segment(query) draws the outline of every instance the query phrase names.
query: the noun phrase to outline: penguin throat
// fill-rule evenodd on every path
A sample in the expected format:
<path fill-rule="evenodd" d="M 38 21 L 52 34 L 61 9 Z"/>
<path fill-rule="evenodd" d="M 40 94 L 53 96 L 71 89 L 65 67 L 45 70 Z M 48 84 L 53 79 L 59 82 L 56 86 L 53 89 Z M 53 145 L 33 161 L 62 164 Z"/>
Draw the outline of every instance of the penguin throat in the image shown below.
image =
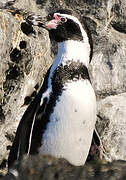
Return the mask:
<path fill-rule="evenodd" d="M 71 40 L 66 40 L 68 41 L 64 41 L 60 43 L 58 43 L 58 53 L 56 59 L 57 63 L 60 64 L 62 63 L 64 65 L 71 61 L 77 62 L 79 61 L 85 65 L 87 68 L 89 64 L 90 54 L 90 46 L 88 42 L 79 41 Z"/>

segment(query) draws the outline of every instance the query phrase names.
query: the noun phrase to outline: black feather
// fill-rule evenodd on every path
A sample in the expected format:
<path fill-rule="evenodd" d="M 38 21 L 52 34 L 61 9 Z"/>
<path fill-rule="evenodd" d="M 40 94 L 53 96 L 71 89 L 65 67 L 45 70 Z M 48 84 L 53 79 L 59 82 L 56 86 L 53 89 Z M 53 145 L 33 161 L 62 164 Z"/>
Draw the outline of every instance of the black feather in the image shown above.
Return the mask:
<path fill-rule="evenodd" d="M 13 164 L 15 160 L 20 159 L 21 159 L 23 155 L 28 153 L 29 143 L 29 139 L 32 125 L 35 113 L 39 112 L 41 98 L 43 93 L 46 91 L 48 82 L 48 78 L 50 70 L 51 69 L 49 69 L 45 77 L 43 85 L 40 90 L 38 94 L 37 94 L 35 98 L 28 107 L 23 116 L 21 120 L 17 129 L 15 138 L 9 154 L 8 163 L 8 167 L 10 168 Z M 37 153 L 38 145 L 36 145 L 34 151 L 36 151 Z M 43 113 L 44 107 L 44 106 L 42 106 L 41 110 Z M 39 125 L 40 125 L 41 125 L 41 121 L 39 121 Z M 37 128 L 35 125 L 34 129 Z M 46 122 L 42 122 L 45 123 L 46 125 Z M 37 132 L 36 130 L 33 131 Z M 40 114 L 39 115 L 40 117 Z M 31 148 L 32 150 L 32 147 Z"/>

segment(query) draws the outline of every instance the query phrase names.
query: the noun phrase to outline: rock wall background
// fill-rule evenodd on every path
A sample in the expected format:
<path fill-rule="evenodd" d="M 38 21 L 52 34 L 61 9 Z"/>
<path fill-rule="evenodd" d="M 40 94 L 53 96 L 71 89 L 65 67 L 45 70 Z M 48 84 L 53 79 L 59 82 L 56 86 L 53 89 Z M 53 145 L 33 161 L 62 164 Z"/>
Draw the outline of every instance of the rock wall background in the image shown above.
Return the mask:
<path fill-rule="evenodd" d="M 97 96 L 98 112 L 98 118 L 96 126 L 97 130 L 99 133 L 103 144 L 102 149 L 104 153 L 104 158 L 109 161 L 121 159 L 122 160 L 126 160 L 126 86 L 126 10 L 126 2 L 122 0 L 53 0 L 55 1 L 47 0 L 16 0 L 13 7 L 21 9 L 45 16 L 48 12 L 57 8 L 69 8 L 81 15 L 83 22 L 86 21 L 92 35 L 94 48 L 93 58 L 90 67 L 90 72 L 91 80 Z M 41 28 L 28 26 L 22 18 L 21 16 L 14 15 L 6 9 L 1 9 L 0 12 L 0 159 L 1 167 L 6 166 L 6 161 L 9 151 L 9 149 L 12 143 L 16 129 L 23 113 L 27 107 L 27 105 L 35 95 L 41 84 L 46 71 L 52 62 L 55 52 L 55 48 L 52 48 L 53 52 L 50 52 L 50 43 L 47 32 Z M 7 0 L 0 0 L 0 7 L 3 7 Z"/>

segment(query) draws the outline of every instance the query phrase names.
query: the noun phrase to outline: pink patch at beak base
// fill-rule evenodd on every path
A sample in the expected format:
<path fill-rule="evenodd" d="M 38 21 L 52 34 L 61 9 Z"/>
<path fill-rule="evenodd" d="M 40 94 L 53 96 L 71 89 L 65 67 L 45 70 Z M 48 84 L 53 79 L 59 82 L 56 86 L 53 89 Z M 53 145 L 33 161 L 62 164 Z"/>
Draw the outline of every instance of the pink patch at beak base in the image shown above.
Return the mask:
<path fill-rule="evenodd" d="M 50 21 L 46 24 L 46 27 L 49 29 L 56 29 L 57 25 L 58 25 L 56 20 L 55 19 Z"/>
<path fill-rule="evenodd" d="M 46 26 L 48 29 L 56 29 L 57 25 L 61 22 L 61 18 L 63 17 L 58 16 L 55 12 L 54 17 L 55 19 L 52 20 L 47 23 Z"/>

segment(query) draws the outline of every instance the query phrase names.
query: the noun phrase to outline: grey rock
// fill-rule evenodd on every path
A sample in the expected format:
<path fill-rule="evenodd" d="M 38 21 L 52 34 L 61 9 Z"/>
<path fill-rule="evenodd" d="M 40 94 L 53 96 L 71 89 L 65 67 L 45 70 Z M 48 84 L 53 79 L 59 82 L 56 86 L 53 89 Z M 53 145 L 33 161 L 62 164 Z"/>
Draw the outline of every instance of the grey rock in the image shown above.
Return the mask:
<path fill-rule="evenodd" d="M 111 14 L 112 18 L 110 19 L 112 19 L 111 23 L 113 27 L 113 28 L 122 33 L 126 33 L 126 3 L 125 1 L 121 1 L 117 0 L 113 6 L 112 8 L 112 12 Z"/>
<path fill-rule="evenodd" d="M 1 63 L 0 64 L 0 107 L 1 107 L 0 112 L 1 113 L 0 118 L 0 126 L 1 124 L 0 133 L 0 162 L 2 162 L 7 156 L 9 152 L 8 149 L 12 142 L 14 138 L 15 132 L 19 122 L 27 106 L 22 106 L 25 104 L 27 105 L 27 99 L 32 99 L 37 90 L 39 90 L 35 88 L 39 87 L 48 68 L 51 64 L 50 49 L 50 43 L 47 31 L 43 30 L 44 29 L 33 28 L 29 26 L 23 21 L 21 17 L 17 17 L 8 12 L 4 10 L 0 10 L 0 17 L 1 21 L 0 28 L 0 59 Z"/>
<path fill-rule="evenodd" d="M 104 99 L 99 101 L 98 104 L 98 114 L 99 119 L 97 125 L 97 130 L 98 130 L 101 137 L 102 143 L 103 145 L 105 158 L 110 161 L 115 160 L 126 160 L 126 93 L 107 97 Z"/>
<path fill-rule="evenodd" d="M 1 0 L 0 3 L 0 9 L 5 9 L 5 8 L 10 6 L 14 4 L 16 0 Z"/>
<path fill-rule="evenodd" d="M 103 180 L 101 179 L 108 180 L 115 180 L 119 179 L 122 180 L 126 178 L 126 173 L 125 169 L 126 165 L 126 162 L 122 161 L 115 161 L 111 163 L 108 163 L 104 161 L 92 161 L 85 164 L 85 166 L 74 166 L 70 164 L 64 159 L 58 159 L 48 156 L 32 156 L 29 158 L 25 157 L 20 163 L 15 165 L 15 170 L 14 168 L 11 172 L 16 175 L 16 178 L 10 174 L 3 178 L 3 180 L 11 180 L 9 179 L 16 180 L 14 179 L 21 180 L 36 180 L 34 179 L 41 180 L 48 180 L 46 179 L 53 180 L 71 180 L 69 179 L 76 180 Z"/>
<path fill-rule="evenodd" d="M 98 96 L 102 98 L 109 95 L 117 94 L 122 93 L 126 91 L 126 73 L 125 69 L 126 67 L 126 63 L 125 59 L 126 53 L 125 48 L 126 50 L 125 34 L 122 34 L 118 32 L 111 28 L 109 31 L 102 29 L 103 32 L 101 32 L 99 37 L 99 41 L 96 47 L 94 48 L 99 48 L 95 50 L 91 65 L 91 71 L 92 83 L 94 87 L 95 91 L 97 95 Z"/>

